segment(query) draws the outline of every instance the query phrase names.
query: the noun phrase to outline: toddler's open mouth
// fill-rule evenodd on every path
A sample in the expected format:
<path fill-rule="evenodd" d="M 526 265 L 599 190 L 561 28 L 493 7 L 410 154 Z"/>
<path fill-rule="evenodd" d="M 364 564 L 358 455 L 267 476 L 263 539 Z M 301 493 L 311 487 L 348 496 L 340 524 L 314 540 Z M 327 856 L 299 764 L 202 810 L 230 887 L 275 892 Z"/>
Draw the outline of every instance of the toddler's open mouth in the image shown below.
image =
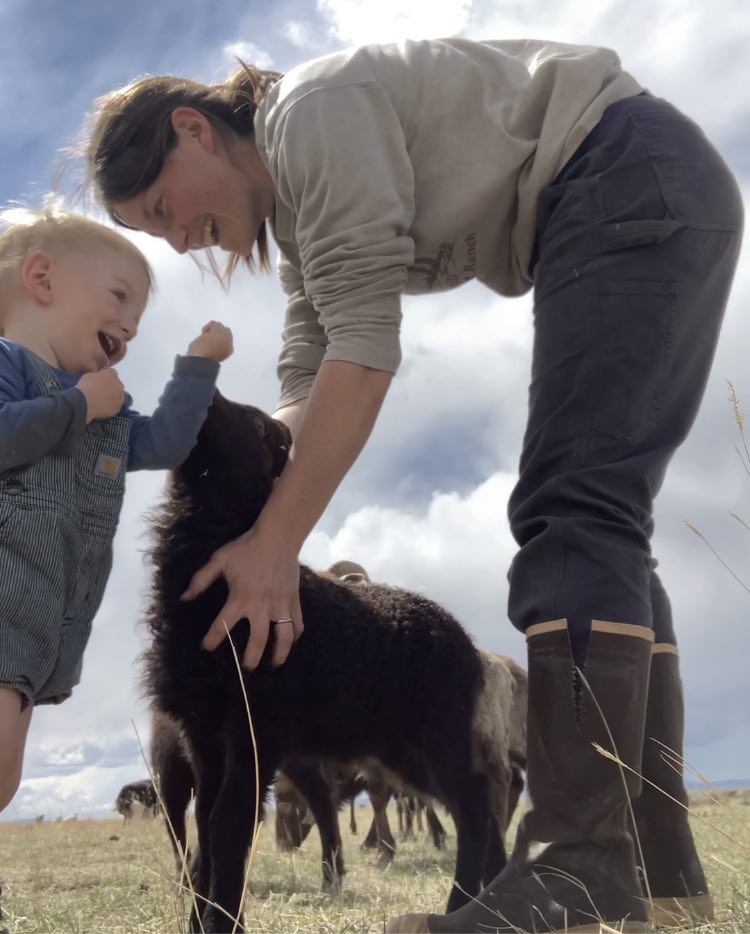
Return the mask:
<path fill-rule="evenodd" d="M 98 332 L 99 341 L 109 361 L 119 358 L 122 346 L 122 341 L 103 332 Z"/>

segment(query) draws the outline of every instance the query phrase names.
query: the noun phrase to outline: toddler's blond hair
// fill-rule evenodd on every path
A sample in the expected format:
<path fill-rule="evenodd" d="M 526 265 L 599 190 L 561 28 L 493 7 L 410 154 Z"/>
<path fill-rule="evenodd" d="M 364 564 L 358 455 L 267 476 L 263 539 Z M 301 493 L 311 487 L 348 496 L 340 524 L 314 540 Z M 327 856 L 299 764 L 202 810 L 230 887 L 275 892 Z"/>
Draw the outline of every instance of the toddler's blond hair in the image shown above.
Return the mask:
<path fill-rule="evenodd" d="M 142 252 L 127 238 L 112 228 L 84 216 L 67 211 L 57 203 L 51 202 L 38 211 L 21 207 L 9 208 L 0 212 L 0 336 L 3 335 L 4 306 L 8 293 L 18 281 L 18 273 L 25 258 L 39 249 L 58 256 L 73 250 L 91 252 L 103 246 L 107 246 L 140 261 L 146 275 L 150 291 L 153 287 L 154 282 L 152 269 Z"/>

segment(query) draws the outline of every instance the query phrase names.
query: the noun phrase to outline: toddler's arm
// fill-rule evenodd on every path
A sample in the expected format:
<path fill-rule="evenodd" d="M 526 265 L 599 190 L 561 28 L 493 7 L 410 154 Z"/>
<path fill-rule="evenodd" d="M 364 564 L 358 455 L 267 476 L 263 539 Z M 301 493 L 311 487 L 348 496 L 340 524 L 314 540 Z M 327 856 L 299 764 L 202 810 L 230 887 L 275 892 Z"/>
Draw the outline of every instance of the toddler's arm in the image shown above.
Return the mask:
<path fill-rule="evenodd" d="M 183 462 L 194 445 L 213 398 L 220 363 L 232 353 L 232 335 L 230 330 L 217 322 L 210 322 L 189 346 L 187 356 L 176 356 L 173 373 L 161 396 L 157 407 L 150 417 L 140 415 L 132 409 L 122 413 L 133 420 L 131 431 L 128 470 L 173 468 Z"/>
<path fill-rule="evenodd" d="M 76 387 L 37 398 L 27 400 L 23 373 L 2 346 L 0 346 L 0 473 L 35 462 L 48 454 L 74 454 L 81 442 L 86 426 L 86 399 Z"/>

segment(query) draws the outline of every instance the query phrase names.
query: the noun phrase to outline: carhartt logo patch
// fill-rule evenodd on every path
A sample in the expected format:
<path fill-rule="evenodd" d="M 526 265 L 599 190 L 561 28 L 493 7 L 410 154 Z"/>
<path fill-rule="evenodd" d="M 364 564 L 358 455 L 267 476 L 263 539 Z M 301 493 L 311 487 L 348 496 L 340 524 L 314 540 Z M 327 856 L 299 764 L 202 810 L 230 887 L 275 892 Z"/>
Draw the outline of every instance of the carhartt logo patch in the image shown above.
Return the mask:
<path fill-rule="evenodd" d="M 95 476 L 113 479 L 117 479 L 120 473 L 123 459 L 102 453 L 100 453 L 97 459 L 94 471 Z"/>

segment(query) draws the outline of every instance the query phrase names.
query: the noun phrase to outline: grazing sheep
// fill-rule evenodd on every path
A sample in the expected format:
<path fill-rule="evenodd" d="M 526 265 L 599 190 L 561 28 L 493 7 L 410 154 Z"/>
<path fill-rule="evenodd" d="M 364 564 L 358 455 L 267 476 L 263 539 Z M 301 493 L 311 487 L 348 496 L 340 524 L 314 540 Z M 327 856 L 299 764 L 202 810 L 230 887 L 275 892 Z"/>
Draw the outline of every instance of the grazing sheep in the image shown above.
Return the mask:
<path fill-rule="evenodd" d="M 284 665 L 273 669 L 268 650 L 254 672 L 243 671 L 257 751 L 258 785 L 245 704 L 232 646 L 242 658 L 250 624 L 243 619 L 215 652 L 201 650 L 200 641 L 227 598 L 226 582 L 218 580 L 192 602 L 179 599 L 193 574 L 220 546 L 252 526 L 283 467 L 291 440 L 287 428 L 261 411 L 227 401 L 217 394 L 196 444 L 184 464 L 174 472 L 167 499 L 154 528 L 154 585 L 148 620 L 151 644 L 145 655 L 145 687 L 155 707 L 177 721 L 188 748 L 195 779 L 198 847 L 190 868 L 201 917 L 194 910 L 191 925 L 209 932 L 232 927 L 227 917 L 240 918 L 244 865 L 252 834 L 256 795 L 262 805 L 276 769 L 290 756 L 317 756 L 346 761 L 373 757 L 419 793 L 433 796 L 448 808 L 456 824 L 457 854 L 454 881 L 447 904 L 449 912 L 465 902 L 504 866 L 505 854 L 497 814 L 507 813 L 512 773 L 488 746 L 498 732 L 490 717 L 492 705 L 512 700 L 511 676 L 485 685 L 492 671 L 459 623 L 443 609 L 422 596 L 391 587 L 342 583 L 300 567 L 300 598 L 306 629 Z M 495 720 L 508 717 L 495 705 Z"/>
<path fill-rule="evenodd" d="M 411 839 L 415 833 L 414 829 L 415 819 L 419 833 L 423 832 L 423 812 L 435 848 L 439 850 L 445 849 L 447 836 L 447 832 L 439 818 L 431 801 L 420 796 L 410 795 L 402 791 L 398 791 L 395 796 L 399 826 L 399 831 L 403 839 Z"/>
<path fill-rule="evenodd" d="M 490 808 L 503 834 L 509 825 L 523 790 L 526 761 L 528 678 L 525 670 L 511 657 L 480 648 L 479 654 L 483 672 L 483 690 L 476 706 L 474 727 L 476 743 L 474 752 L 477 767 L 487 770 L 496 779 L 490 786 Z"/>
<path fill-rule="evenodd" d="M 305 757 L 306 764 L 321 774 L 328 788 L 333 807 L 338 810 L 345 801 L 350 801 L 350 828 L 354 834 L 357 830 L 354 809 L 354 799 L 359 792 L 366 791 L 373 809 L 373 820 L 361 847 L 379 850 L 378 864 L 382 867 L 389 865 L 396 851 L 396 844 L 391 833 L 386 810 L 393 788 L 381 765 L 374 760 L 356 761 L 349 763 L 333 762 L 324 758 Z M 300 846 L 316 821 L 306 799 L 287 774 L 288 761 L 286 759 L 276 777 L 274 788 L 277 807 L 276 822 L 276 839 L 280 849 L 290 849 Z M 325 832 L 320 828 L 324 859 L 326 853 L 340 853 L 340 836 L 338 831 L 332 840 L 327 840 Z M 341 872 L 343 875 L 343 858 L 340 858 Z"/>
<path fill-rule="evenodd" d="M 115 804 L 115 810 L 123 816 L 126 822 L 134 816 L 134 806 L 140 805 L 144 816 L 154 817 L 158 812 L 158 802 L 155 790 L 151 780 L 147 779 L 124 785 L 118 794 Z"/>
<path fill-rule="evenodd" d="M 300 847 L 307 837 L 315 822 L 311 811 L 306 801 L 291 780 L 280 771 L 276 777 L 273 788 L 276 809 L 275 826 L 275 836 L 277 847 L 283 851 L 291 851 Z"/>
<path fill-rule="evenodd" d="M 316 822 L 315 816 L 306 799 L 289 776 L 295 772 L 295 757 L 284 761 L 274 780 L 274 795 L 276 803 L 275 833 L 277 845 L 284 851 L 300 847 Z M 354 802 L 357 795 L 366 789 L 366 779 L 355 766 L 313 757 L 303 757 L 302 766 L 318 770 L 325 783 L 333 806 L 337 812 L 343 804 L 350 803 L 350 828 L 353 834 L 357 831 L 354 809 Z M 335 841 L 330 842 L 322 841 L 323 853 L 341 851 L 340 836 L 337 832 Z M 345 870 L 341 859 L 341 874 Z"/>

